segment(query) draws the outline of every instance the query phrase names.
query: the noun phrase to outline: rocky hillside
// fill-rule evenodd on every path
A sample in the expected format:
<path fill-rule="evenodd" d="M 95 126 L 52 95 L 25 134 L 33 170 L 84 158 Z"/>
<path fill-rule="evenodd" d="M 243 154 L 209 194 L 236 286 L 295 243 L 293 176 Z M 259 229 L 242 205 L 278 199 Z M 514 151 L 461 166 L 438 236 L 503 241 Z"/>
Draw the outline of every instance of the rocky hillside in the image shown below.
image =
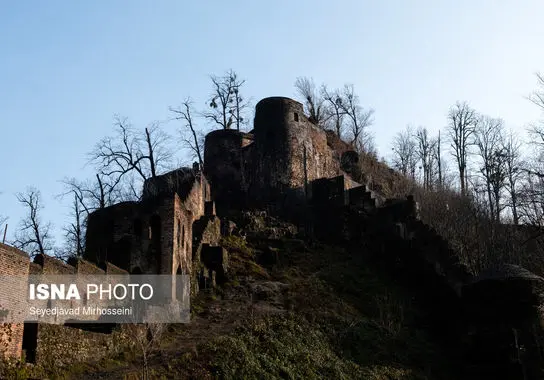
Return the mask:
<path fill-rule="evenodd" d="M 238 217 L 233 234 L 223 238 L 223 245 L 229 251 L 228 281 L 214 289 L 202 290 L 192 302 L 192 323 L 167 326 L 156 346 L 149 352 L 148 373 L 150 378 L 165 379 L 183 378 L 204 379 L 448 379 L 463 378 L 463 367 L 452 352 L 446 351 L 430 332 L 427 312 L 418 295 L 382 272 L 373 257 L 372 248 L 352 250 L 348 247 L 323 245 L 298 236 L 296 228 L 260 213 L 246 213 Z M 142 379 L 143 360 L 141 350 L 126 347 L 119 355 L 97 363 L 78 364 L 68 368 L 47 368 L 40 374 L 54 378 L 77 379 Z"/>

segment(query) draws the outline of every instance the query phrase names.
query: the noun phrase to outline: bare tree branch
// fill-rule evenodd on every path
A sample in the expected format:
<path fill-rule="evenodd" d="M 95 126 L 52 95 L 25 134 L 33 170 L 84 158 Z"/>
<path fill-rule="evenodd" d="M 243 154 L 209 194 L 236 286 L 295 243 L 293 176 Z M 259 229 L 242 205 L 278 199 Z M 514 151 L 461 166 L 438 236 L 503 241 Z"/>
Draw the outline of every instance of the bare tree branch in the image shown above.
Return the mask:
<path fill-rule="evenodd" d="M 360 103 L 359 97 L 355 94 L 353 85 L 345 85 L 344 88 L 341 100 L 341 106 L 345 114 L 349 121 L 349 128 L 351 140 L 351 144 L 358 150 L 368 150 L 369 146 L 371 143 L 371 137 L 367 132 L 367 128 L 372 125 L 374 110 L 370 109 L 367 110 L 362 107 Z"/>
<path fill-rule="evenodd" d="M 246 121 L 244 117 L 244 111 L 249 105 L 241 95 L 241 88 L 246 80 L 240 80 L 237 75 L 233 70 L 229 70 L 224 76 L 220 77 L 212 75 L 211 78 L 213 90 L 208 101 L 210 111 L 202 113 L 204 117 L 223 129 L 230 129 L 234 123 L 238 131 Z"/>
<path fill-rule="evenodd" d="M 414 133 L 411 126 L 408 125 L 405 130 L 398 133 L 394 138 L 392 146 L 393 155 L 392 164 L 398 170 L 405 176 L 409 177 L 414 180 L 417 162 L 416 148 L 417 144 L 414 138 Z"/>
<path fill-rule="evenodd" d="M 42 222 L 40 213 L 43 208 L 40 191 L 30 186 L 24 193 L 17 193 L 17 199 L 25 208 L 28 214 L 20 221 L 20 229 L 17 234 L 14 246 L 27 252 L 32 256 L 39 254 L 49 254 L 53 249 L 53 239 L 50 232 L 51 224 Z"/>
<path fill-rule="evenodd" d="M 502 149 L 505 155 L 506 187 L 507 192 L 509 196 L 509 205 L 512 211 L 513 221 L 514 224 L 519 224 L 519 215 L 518 211 L 519 207 L 519 200 L 520 194 L 519 183 L 523 178 L 523 167 L 527 164 L 522 160 L 521 153 L 521 143 L 514 132 L 511 130 L 504 140 Z"/>
<path fill-rule="evenodd" d="M 433 153 L 435 149 L 436 141 L 430 138 L 428 131 L 425 127 L 419 127 L 415 133 L 416 147 L 416 153 L 418 158 L 421 163 L 423 171 L 423 185 L 424 189 L 431 189 L 433 175 L 432 168 L 433 170 L 434 157 Z"/>
<path fill-rule="evenodd" d="M 539 88 L 532 93 L 528 98 L 531 102 L 540 108 L 544 111 L 544 75 L 540 73 L 536 73 L 537 81 L 537 85 Z"/>
<path fill-rule="evenodd" d="M 170 107 L 170 111 L 176 115 L 175 119 L 182 121 L 182 127 L 180 131 L 182 142 L 187 149 L 192 152 L 194 159 L 196 156 L 201 168 L 203 165 L 203 159 L 202 152 L 203 142 L 202 144 L 203 137 L 200 132 L 196 130 L 192 114 L 192 108 L 193 104 L 190 98 L 187 98 L 180 107 L 176 108 Z"/>
<path fill-rule="evenodd" d="M 90 154 L 90 162 L 96 166 L 100 176 L 98 181 L 99 185 L 107 184 L 111 188 L 107 191 L 111 194 L 120 187 L 119 194 L 131 194 L 135 182 L 139 182 L 132 176 L 134 172 L 141 183 L 149 178 L 156 177 L 159 169 L 166 168 L 171 160 L 172 153 L 168 146 L 169 136 L 161 130 L 158 122 L 152 123 L 142 131 L 136 131 L 128 122 L 126 118 L 116 116 L 114 125 L 116 134 L 102 139 Z"/>
<path fill-rule="evenodd" d="M 505 170 L 505 161 L 506 157 L 502 151 L 503 145 L 503 120 L 497 119 L 486 116 L 479 116 L 474 132 L 474 143 L 478 149 L 478 155 L 480 159 L 481 166 L 479 171 L 483 179 L 486 190 L 491 219 L 500 220 L 501 204 L 501 192 L 505 184 L 506 175 Z"/>
<path fill-rule="evenodd" d="M 7 222 L 9 218 L 6 216 L 0 215 L 0 242 L 3 242 L 4 237 L 4 233 L 6 230 L 7 226 Z"/>
<path fill-rule="evenodd" d="M 322 85 L 321 90 L 321 96 L 325 104 L 324 109 L 324 120 L 323 122 L 328 129 L 334 130 L 339 138 L 343 137 L 345 111 L 342 107 L 342 98 L 340 90 L 337 89 L 330 92 L 325 85 Z"/>
<path fill-rule="evenodd" d="M 312 78 L 302 77 L 298 77 L 295 82 L 295 88 L 300 96 L 304 99 L 303 103 L 308 113 L 308 117 L 309 121 L 316 125 L 323 127 L 325 119 L 325 100 L 320 92 L 318 91 Z"/>

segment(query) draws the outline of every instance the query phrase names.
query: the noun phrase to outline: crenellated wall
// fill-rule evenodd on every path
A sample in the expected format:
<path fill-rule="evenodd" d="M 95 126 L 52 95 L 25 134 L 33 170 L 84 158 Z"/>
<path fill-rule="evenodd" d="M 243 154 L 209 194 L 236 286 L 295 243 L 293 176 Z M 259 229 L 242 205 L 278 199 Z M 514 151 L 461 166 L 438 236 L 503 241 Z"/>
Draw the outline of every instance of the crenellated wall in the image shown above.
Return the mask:
<path fill-rule="evenodd" d="M 3 324 L 0 339 L 0 346 L 7 357 L 19 359 L 24 354 L 27 362 L 49 363 L 56 365 L 71 363 L 77 361 L 96 360 L 114 352 L 124 338 L 121 332 L 107 333 L 91 332 L 69 326 L 32 323 Z M 110 263 L 106 262 L 103 268 L 82 259 L 72 259 L 69 264 L 51 256 L 37 255 L 32 262 L 27 254 L 13 247 L 0 243 L 0 275 L 7 276 L 27 277 L 31 275 L 45 274 L 50 275 L 80 274 L 84 275 L 93 274 L 127 274 L 127 272 Z M 3 301 L 8 303 L 10 295 L 14 304 L 22 304 L 20 299 L 26 299 L 27 294 L 18 294 L 22 290 L 18 286 L 17 289 L 3 289 Z M 9 282 L 4 282 L 2 286 L 9 286 Z"/>

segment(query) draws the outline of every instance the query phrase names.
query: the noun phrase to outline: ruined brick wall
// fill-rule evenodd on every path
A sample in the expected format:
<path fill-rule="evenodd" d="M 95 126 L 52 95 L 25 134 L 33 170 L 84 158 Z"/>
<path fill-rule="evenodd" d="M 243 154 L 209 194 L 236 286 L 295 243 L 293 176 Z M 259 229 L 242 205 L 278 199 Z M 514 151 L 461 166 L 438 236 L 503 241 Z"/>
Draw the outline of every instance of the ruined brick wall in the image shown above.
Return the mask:
<path fill-rule="evenodd" d="M 340 164 L 340 160 L 338 154 L 330 148 L 327 142 L 327 137 L 324 131 L 308 121 L 304 116 L 299 116 L 299 122 L 292 122 L 289 129 L 291 158 L 290 163 L 290 179 L 289 186 L 294 188 L 303 186 L 310 181 L 321 178 L 331 178 L 342 174 Z"/>
<path fill-rule="evenodd" d="M 158 177 L 153 181 L 147 181 L 144 190 L 146 197 L 140 202 L 126 202 L 93 212 L 89 217 L 85 258 L 90 261 L 101 264 L 108 261 L 117 266 L 132 273 L 164 274 L 181 273 L 190 273 L 191 268 L 192 236 L 192 223 L 204 213 L 204 204 L 210 197 L 210 186 L 204 176 L 189 169 L 181 169 Z"/>
<path fill-rule="evenodd" d="M 21 358 L 24 349 L 28 361 L 48 361 L 68 363 L 103 357 L 109 353 L 118 346 L 118 334 L 100 334 L 60 325 L 54 325 L 30 323 L 22 324 L 3 324 L 0 329 L 0 347 L 6 356 L 14 358 Z M 20 276 L 25 279 L 28 275 L 51 274 L 102 274 L 106 272 L 89 262 L 82 260 L 75 261 L 72 266 L 50 256 L 38 255 L 31 263 L 27 254 L 10 246 L 0 244 L 0 275 Z M 26 298 L 26 294 L 17 294 L 22 290 L 18 289 L 5 293 L 13 296 L 13 302 L 21 305 L 21 300 Z M 110 273 L 127 273 L 107 263 Z"/>
<path fill-rule="evenodd" d="M 159 273 L 162 264 L 163 236 L 163 229 L 169 227 L 163 223 L 172 224 L 167 222 L 173 218 L 171 208 L 167 205 L 174 201 L 163 199 L 157 200 L 148 200 L 141 202 L 126 202 L 115 205 L 93 212 L 89 217 L 87 233 L 85 259 L 103 266 L 106 261 L 132 273 Z"/>
<path fill-rule="evenodd" d="M 28 328 L 28 333 L 25 338 L 27 360 L 50 367 L 67 365 L 72 363 L 97 360 L 117 352 L 127 339 L 120 331 L 116 330 L 111 333 L 101 333 L 84 330 L 76 325 L 72 327 L 62 325 L 42 323 L 25 323 L 25 328 Z M 127 272 L 111 264 L 106 262 L 103 269 L 92 263 L 82 259 L 72 260 L 67 264 L 53 257 L 38 254 L 31 265 L 31 274 L 35 275 L 42 274 L 54 275 L 71 274 L 91 275 L 110 274 L 127 274 Z M 61 307 L 67 307 L 71 306 L 71 301 L 56 300 L 53 305 Z"/>
<path fill-rule="evenodd" d="M 63 262 L 60 260 L 50 256 L 39 254 L 34 259 L 34 263 L 39 265 L 41 269 L 40 273 L 45 274 L 54 275 L 73 274 L 77 273 L 76 268 Z"/>
<path fill-rule="evenodd" d="M 0 243 L 0 275 L 19 276 L 28 276 L 29 272 L 29 265 L 30 261 L 27 254 L 15 248 Z M 17 358 L 21 358 L 24 328 L 24 324 L 2 324 L 0 327 L 0 348 L 7 357 Z M 5 293 L 12 296 L 12 299 L 2 300 L 8 303 L 6 310 L 13 310 L 9 304 L 16 305 L 22 297 L 26 298 L 26 294 L 19 294 L 19 289 Z M 6 284 L 1 285 L 6 287 Z M 0 308 L 3 308 L 1 304 Z"/>
<path fill-rule="evenodd" d="M 172 223 L 171 236 L 168 236 L 168 231 L 165 231 L 166 236 L 165 237 L 168 242 L 171 242 L 171 246 L 166 247 L 171 251 L 172 261 L 165 264 L 166 266 L 171 265 L 172 271 L 171 273 L 184 274 L 190 273 L 191 269 L 192 232 L 193 216 L 193 212 L 185 207 L 184 203 L 175 195 L 174 202 L 174 206 L 172 218 Z M 168 254 L 165 254 L 165 258 L 167 259 Z"/>
<path fill-rule="evenodd" d="M 205 203 L 210 200 L 210 187 L 204 176 L 199 176 L 193 185 L 191 189 L 183 199 L 175 194 L 173 205 L 173 214 L 172 227 L 165 226 L 165 241 L 168 245 L 165 248 L 165 260 L 171 257 L 171 261 L 165 263 L 165 267 L 173 268 L 170 273 L 177 274 L 190 274 L 192 270 L 193 228 L 193 223 L 205 213 Z"/>
<path fill-rule="evenodd" d="M 115 330 L 110 334 L 87 331 L 73 327 L 68 327 L 60 325 L 48 324 L 41 324 L 39 327 L 37 337 L 38 342 L 36 356 L 36 362 L 48 368 L 52 368 L 69 365 L 78 362 L 93 362 L 105 357 L 110 357 L 119 352 L 128 343 L 129 337 L 120 330 Z"/>
<path fill-rule="evenodd" d="M 124 202 L 93 212 L 89 217 L 86 236 L 86 250 L 84 257 L 88 260 L 100 265 L 107 261 L 112 262 L 116 265 L 126 270 L 131 270 L 130 263 L 130 253 L 137 255 L 141 255 L 149 250 L 149 243 L 148 239 L 141 239 L 148 234 L 151 228 L 150 223 L 150 218 L 143 218 L 141 215 L 140 205 L 136 202 Z"/>

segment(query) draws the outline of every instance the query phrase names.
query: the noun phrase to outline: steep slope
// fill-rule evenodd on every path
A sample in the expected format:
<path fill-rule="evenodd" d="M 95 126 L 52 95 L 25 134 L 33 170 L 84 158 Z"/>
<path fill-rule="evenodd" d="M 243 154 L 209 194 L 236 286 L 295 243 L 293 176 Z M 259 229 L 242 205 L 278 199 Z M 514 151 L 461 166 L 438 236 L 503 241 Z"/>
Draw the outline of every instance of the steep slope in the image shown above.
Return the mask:
<path fill-rule="evenodd" d="M 202 291 L 193 301 L 193 321 L 188 325 L 170 325 L 149 361 L 151 378 L 207 378 L 236 379 L 242 378 L 339 379 L 453 379 L 462 377 L 462 366 L 431 337 L 428 314 L 416 291 L 407 289 L 393 278 L 383 275 L 372 259 L 372 249 L 352 251 L 348 247 L 330 246 L 298 239 L 292 227 L 257 216 L 249 223 L 239 224 L 238 235 L 227 236 L 222 243 L 229 251 L 229 281 L 219 288 Z M 56 377 L 98 379 L 138 379 L 141 374 L 142 361 L 137 352 L 126 351 L 123 355 L 98 363 L 81 365 L 56 373 Z"/>

